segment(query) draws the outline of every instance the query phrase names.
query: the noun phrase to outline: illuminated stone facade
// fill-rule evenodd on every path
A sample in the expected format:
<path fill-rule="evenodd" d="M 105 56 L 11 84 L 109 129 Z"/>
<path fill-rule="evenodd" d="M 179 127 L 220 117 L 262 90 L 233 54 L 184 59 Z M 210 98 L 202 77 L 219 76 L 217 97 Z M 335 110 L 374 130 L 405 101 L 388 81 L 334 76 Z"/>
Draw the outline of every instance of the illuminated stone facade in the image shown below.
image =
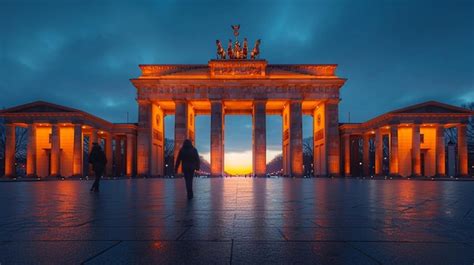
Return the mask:
<path fill-rule="evenodd" d="M 15 175 L 15 126 L 27 128 L 28 136 L 26 171 L 28 176 L 83 176 L 91 173 L 84 160 L 85 143 L 100 142 L 104 147 L 108 161 L 106 175 L 147 176 L 164 176 L 164 156 L 165 136 L 164 119 L 166 115 L 175 115 L 175 157 L 185 138 L 195 141 L 195 115 L 210 115 L 211 120 L 210 147 L 211 176 L 224 176 L 224 137 L 225 115 L 252 115 L 253 159 L 253 171 L 256 176 L 266 175 L 266 115 L 280 115 L 282 119 L 282 131 L 283 175 L 303 176 L 302 115 L 313 116 L 314 162 L 314 176 L 344 175 L 349 176 L 357 174 L 365 175 L 442 176 L 447 175 L 444 128 L 456 127 L 458 132 L 457 175 L 468 175 L 466 124 L 472 112 L 468 110 L 436 102 L 429 102 L 390 112 L 364 123 L 354 124 L 339 124 L 338 117 L 339 91 L 346 79 L 336 76 L 336 65 L 273 65 L 264 60 L 211 60 L 207 65 L 140 65 L 142 75 L 130 80 L 137 90 L 138 114 L 138 123 L 114 124 L 79 110 L 44 102 L 35 102 L 3 110 L 0 114 L 6 125 L 5 175 L 10 177 Z"/>
<path fill-rule="evenodd" d="M 194 115 L 211 115 L 211 175 L 220 176 L 224 174 L 224 127 L 225 115 L 242 114 L 253 115 L 253 168 L 255 176 L 263 176 L 266 172 L 266 115 L 279 115 L 283 117 L 282 139 L 283 159 L 283 175 L 303 176 L 302 129 L 302 114 L 312 115 L 316 112 L 324 117 L 325 124 L 317 123 L 317 132 L 324 136 L 317 141 L 320 154 L 325 159 L 315 161 L 319 168 L 318 175 L 339 174 L 339 141 L 338 116 L 339 90 L 346 80 L 335 75 L 336 65 L 270 65 L 264 60 L 212 60 L 206 65 L 140 65 L 143 74 L 139 77 L 131 80 L 137 91 L 137 100 L 139 104 L 138 145 L 138 175 L 163 175 L 164 169 L 160 161 L 163 161 L 163 137 L 164 131 L 161 126 L 165 115 L 175 114 L 175 145 L 180 147 L 184 139 L 189 138 L 194 140 Z M 150 135 L 160 135 L 157 140 Z"/>
<path fill-rule="evenodd" d="M 437 102 L 431 101 L 390 112 L 363 123 L 351 124 L 341 124 L 340 129 L 341 139 L 343 139 L 343 157 L 344 165 L 342 173 L 347 176 L 351 176 L 353 171 L 358 171 L 358 174 L 368 175 L 373 174 L 377 175 L 412 176 L 447 176 L 445 129 L 455 127 L 457 132 L 457 157 L 450 157 L 453 161 L 457 161 L 456 169 L 457 175 L 468 176 L 468 155 L 466 134 L 468 119 L 474 113 L 469 110 Z M 375 158 L 371 161 L 369 154 L 369 145 L 372 140 L 375 151 Z M 362 155 L 359 154 L 359 145 L 362 145 Z"/>

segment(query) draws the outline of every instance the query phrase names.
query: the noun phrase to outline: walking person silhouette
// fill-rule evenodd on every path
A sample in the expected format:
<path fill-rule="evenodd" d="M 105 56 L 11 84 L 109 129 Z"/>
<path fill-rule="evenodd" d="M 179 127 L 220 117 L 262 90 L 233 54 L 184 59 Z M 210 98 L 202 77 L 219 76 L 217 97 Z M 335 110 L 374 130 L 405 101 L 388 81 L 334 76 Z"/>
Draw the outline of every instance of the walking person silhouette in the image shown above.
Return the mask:
<path fill-rule="evenodd" d="M 186 182 L 187 197 L 189 200 L 193 198 L 193 186 L 192 188 L 193 183 L 194 171 L 200 169 L 200 159 L 197 151 L 194 147 L 189 139 L 186 139 L 183 144 L 178 154 L 175 165 L 175 173 L 177 173 L 180 164 L 182 163 L 182 170 L 184 174 L 185 184 Z"/>
<path fill-rule="evenodd" d="M 104 172 L 105 166 L 107 162 L 107 160 L 104 152 L 100 146 L 97 142 L 94 142 L 93 145 L 91 152 L 89 156 L 89 163 L 92 164 L 93 169 L 95 176 L 95 180 L 90 190 L 92 192 L 99 192 L 100 179 L 102 176 Z"/>

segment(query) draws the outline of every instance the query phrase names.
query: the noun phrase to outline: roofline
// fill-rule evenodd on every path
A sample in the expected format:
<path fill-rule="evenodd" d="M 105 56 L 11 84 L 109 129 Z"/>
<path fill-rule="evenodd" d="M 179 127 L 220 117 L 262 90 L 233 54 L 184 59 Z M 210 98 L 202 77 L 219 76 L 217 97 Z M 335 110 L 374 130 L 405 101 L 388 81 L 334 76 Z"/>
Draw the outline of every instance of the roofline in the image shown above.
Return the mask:
<path fill-rule="evenodd" d="M 439 106 L 453 109 L 467 113 L 474 113 L 474 111 L 461 107 L 456 106 L 444 103 L 438 101 L 430 100 L 431 101 L 427 101 L 419 103 L 405 107 L 399 109 L 393 110 L 385 114 L 387 114 L 391 113 L 392 114 L 400 114 L 396 112 L 401 112 L 406 110 L 408 109 L 420 107 L 426 105 L 432 104 L 437 105 Z"/>
<path fill-rule="evenodd" d="M 42 104 L 51 105 L 49 106 L 65 109 L 71 112 L 75 112 L 90 118 L 95 119 L 103 123 L 105 123 L 109 126 L 113 126 L 113 123 L 94 115 L 84 111 L 77 109 L 45 101 L 41 100 L 37 100 L 39 101 L 34 101 L 32 102 L 19 105 L 5 109 L 0 111 L 0 115 L 5 114 L 9 114 L 14 115 L 17 113 L 10 113 L 13 111 L 18 110 L 23 108 L 37 105 Z M 50 112 L 38 112 L 41 113 L 52 113 Z"/>

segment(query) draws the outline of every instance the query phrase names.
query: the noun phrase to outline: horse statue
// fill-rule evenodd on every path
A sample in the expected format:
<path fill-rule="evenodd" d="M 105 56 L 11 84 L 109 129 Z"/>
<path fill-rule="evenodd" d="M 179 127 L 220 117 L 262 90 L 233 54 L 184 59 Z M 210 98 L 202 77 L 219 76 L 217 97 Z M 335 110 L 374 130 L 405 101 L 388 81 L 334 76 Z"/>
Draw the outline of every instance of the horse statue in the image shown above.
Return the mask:
<path fill-rule="evenodd" d="M 221 40 L 216 40 L 217 50 L 217 58 L 220 59 L 226 59 L 226 53 L 220 41 Z"/>
<path fill-rule="evenodd" d="M 254 47 L 251 53 L 251 59 L 256 59 L 258 56 L 260 52 L 259 48 L 261 41 L 259 38 L 256 42 Z"/>
<path fill-rule="evenodd" d="M 247 38 L 244 38 L 242 53 L 242 59 L 247 59 L 248 49 L 248 45 Z"/>
<path fill-rule="evenodd" d="M 241 49 L 239 41 L 235 41 L 233 53 L 234 53 L 234 58 L 237 59 L 241 59 L 242 55 Z"/>
<path fill-rule="evenodd" d="M 230 59 L 234 59 L 234 55 L 232 45 L 232 41 L 233 40 L 229 39 L 227 51 L 228 57 Z"/>

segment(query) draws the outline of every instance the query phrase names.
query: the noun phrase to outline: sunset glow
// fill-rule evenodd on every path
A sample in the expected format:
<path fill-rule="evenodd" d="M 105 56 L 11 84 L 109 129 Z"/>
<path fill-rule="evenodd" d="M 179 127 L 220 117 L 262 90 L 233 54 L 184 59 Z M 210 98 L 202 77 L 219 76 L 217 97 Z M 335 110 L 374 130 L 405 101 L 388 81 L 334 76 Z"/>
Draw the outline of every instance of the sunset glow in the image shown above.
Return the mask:
<path fill-rule="evenodd" d="M 252 150 L 248 150 L 243 152 L 225 152 L 225 156 L 224 166 L 225 172 L 234 175 L 252 174 Z M 281 154 L 281 150 L 267 150 L 266 157 L 267 163 L 269 162 L 278 155 Z M 210 152 L 200 154 L 206 161 L 210 161 Z"/>

